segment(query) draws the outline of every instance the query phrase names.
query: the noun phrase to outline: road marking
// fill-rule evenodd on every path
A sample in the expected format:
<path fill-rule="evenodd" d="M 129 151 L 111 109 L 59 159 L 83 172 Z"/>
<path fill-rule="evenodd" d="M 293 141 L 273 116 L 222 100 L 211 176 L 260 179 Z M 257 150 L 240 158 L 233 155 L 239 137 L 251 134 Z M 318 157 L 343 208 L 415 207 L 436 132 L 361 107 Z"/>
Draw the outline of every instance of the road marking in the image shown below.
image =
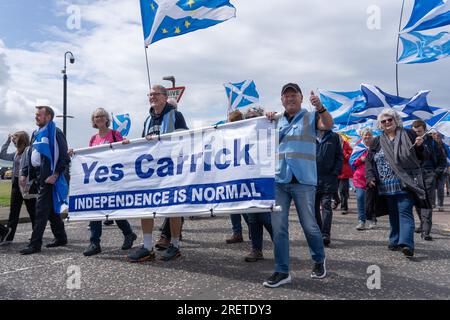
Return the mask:
<path fill-rule="evenodd" d="M 9 271 L 4 272 L 0 274 L 1 275 L 5 275 L 9 274 L 16 273 L 29 270 L 34 269 L 40 268 L 53 265 L 58 264 L 71 260 L 73 260 L 73 258 L 68 258 L 56 261 L 55 261 L 47 265 L 39 265 L 30 267 L 20 268 L 15 270 Z"/>

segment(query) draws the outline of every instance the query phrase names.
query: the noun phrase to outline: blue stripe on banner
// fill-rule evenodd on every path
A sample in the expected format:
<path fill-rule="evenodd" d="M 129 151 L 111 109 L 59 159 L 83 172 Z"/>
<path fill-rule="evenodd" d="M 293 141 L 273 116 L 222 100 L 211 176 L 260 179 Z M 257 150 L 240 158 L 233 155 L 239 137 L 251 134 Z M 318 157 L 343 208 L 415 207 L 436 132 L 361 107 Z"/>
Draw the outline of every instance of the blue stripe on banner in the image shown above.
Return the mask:
<path fill-rule="evenodd" d="M 275 200 L 275 178 L 260 178 L 258 179 L 248 179 L 231 181 L 214 184 L 202 184 L 151 190 L 146 190 L 96 194 L 92 194 L 76 196 L 70 196 L 69 205 L 69 212 L 84 212 L 149 208 L 154 208 L 181 205 L 190 205 L 216 203 L 226 203 L 257 200 Z"/>

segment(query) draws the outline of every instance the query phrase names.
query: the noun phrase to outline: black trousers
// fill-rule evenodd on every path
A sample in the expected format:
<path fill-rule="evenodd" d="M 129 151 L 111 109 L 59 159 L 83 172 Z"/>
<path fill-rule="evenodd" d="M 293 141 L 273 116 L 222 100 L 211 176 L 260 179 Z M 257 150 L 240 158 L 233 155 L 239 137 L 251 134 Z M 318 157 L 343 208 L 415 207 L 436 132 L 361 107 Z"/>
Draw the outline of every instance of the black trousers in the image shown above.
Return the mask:
<path fill-rule="evenodd" d="M 14 176 L 12 184 L 10 206 L 10 212 L 8 222 L 8 227 L 12 229 L 9 235 L 4 241 L 13 241 L 19 220 L 21 208 L 24 201 L 26 206 L 33 228 L 34 227 L 35 219 L 36 203 L 36 199 L 23 199 L 22 194 L 20 190 L 18 178 Z"/>
<path fill-rule="evenodd" d="M 339 199 L 341 203 L 341 209 L 344 210 L 348 210 L 349 187 L 349 180 L 348 178 L 346 179 L 339 179 L 339 194 L 337 198 Z"/>
<path fill-rule="evenodd" d="M 44 186 L 40 186 L 39 191 L 38 197 L 36 203 L 36 214 L 35 223 L 30 243 L 30 247 L 31 246 L 39 248 L 42 246 L 42 240 L 45 229 L 48 221 L 50 221 L 51 230 L 55 238 L 59 240 L 63 241 L 67 240 L 67 236 L 64 228 L 64 224 L 60 216 L 55 213 L 53 203 L 53 185 L 45 184 Z"/>

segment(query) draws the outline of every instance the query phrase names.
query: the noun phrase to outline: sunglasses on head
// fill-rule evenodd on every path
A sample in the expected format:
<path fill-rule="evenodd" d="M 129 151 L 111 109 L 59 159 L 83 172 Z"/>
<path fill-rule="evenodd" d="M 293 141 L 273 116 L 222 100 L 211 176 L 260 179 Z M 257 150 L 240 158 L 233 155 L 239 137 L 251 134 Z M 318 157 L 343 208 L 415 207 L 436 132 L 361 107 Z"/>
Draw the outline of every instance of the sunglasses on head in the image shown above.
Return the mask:
<path fill-rule="evenodd" d="M 387 118 L 389 119 L 385 119 L 381 121 L 382 124 L 391 123 L 393 120 L 393 118 Z"/>

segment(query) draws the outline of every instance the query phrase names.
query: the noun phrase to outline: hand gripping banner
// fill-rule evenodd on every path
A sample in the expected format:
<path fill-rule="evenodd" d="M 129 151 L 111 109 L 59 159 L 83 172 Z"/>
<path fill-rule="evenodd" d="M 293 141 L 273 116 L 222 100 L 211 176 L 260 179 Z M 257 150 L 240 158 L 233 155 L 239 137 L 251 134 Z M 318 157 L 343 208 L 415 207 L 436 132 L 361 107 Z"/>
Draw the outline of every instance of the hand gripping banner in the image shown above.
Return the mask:
<path fill-rule="evenodd" d="M 150 141 L 144 139 L 132 140 L 130 144 L 125 145 L 118 143 L 79 150 L 75 150 L 71 165 L 69 212 L 69 221 L 88 220 L 120 219 L 212 215 L 239 213 L 278 211 L 275 207 L 275 186 L 276 144 L 274 124 L 263 117 L 202 129 L 176 132 L 159 136 Z"/>

